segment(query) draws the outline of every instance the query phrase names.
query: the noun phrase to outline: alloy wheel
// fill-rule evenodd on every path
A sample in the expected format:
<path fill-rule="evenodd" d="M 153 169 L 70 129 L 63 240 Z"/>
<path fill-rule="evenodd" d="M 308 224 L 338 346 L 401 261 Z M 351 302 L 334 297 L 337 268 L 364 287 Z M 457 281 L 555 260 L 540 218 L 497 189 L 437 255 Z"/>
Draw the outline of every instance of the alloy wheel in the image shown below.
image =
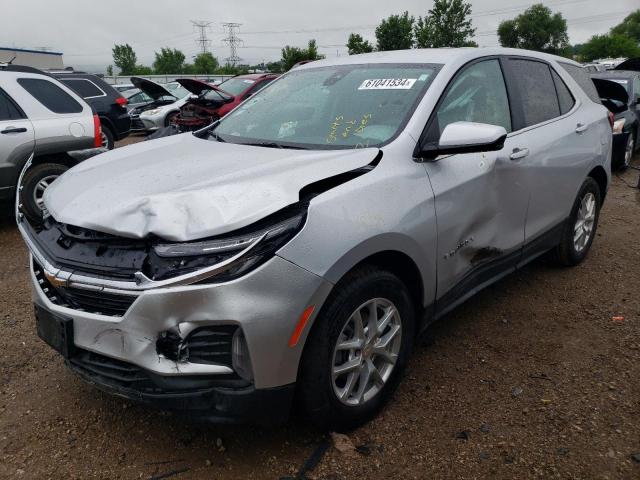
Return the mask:
<path fill-rule="evenodd" d="M 632 131 L 629 135 L 626 145 L 625 149 L 624 158 L 624 166 L 627 167 L 630 165 L 634 152 L 635 143 L 634 140 L 633 133 Z"/>
<path fill-rule="evenodd" d="M 582 199 L 577 215 L 577 219 L 574 228 L 574 247 L 577 253 L 582 252 L 587 245 L 591 237 L 595 223 L 596 213 L 596 199 L 594 193 L 588 192 Z"/>
<path fill-rule="evenodd" d="M 386 299 L 376 298 L 368 301 L 357 308 L 348 319 L 339 335 L 334 349 L 331 373 L 334 393 L 341 403 L 351 406 L 362 405 L 377 395 L 389 380 L 397 361 L 401 346 L 402 332 L 402 325 L 399 312 L 393 303 Z"/>
<path fill-rule="evenodd" d="M 54 181 L 60 176 L 58 175 L 48 175 L 40 180 L 36 185 L 33 191 L 33 198 L 34 202 L 41 211 L 44 208 L 43 197 L 45 191 L 50 185 Z"/>

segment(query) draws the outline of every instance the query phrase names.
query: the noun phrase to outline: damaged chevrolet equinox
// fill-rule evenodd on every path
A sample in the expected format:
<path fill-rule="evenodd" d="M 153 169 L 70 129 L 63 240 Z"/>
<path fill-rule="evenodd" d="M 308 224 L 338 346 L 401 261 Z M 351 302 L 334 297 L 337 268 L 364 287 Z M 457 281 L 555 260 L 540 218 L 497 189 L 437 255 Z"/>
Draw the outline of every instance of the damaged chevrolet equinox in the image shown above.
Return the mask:
<path fill-rule="evenodd" d="M 31 254 L 31 277 L 38 335 L 63 356 L 69 368 L 84 380 L 107 392 L 214 422 L 258 422 L 284 420 L 295 405 L 322 428 L 347 429 L 371 419 L 388 400 L 398 383 L 416 339 L 428 326 L 475 293 L 549 250 L 560 264 L 570 266 L 584 261 L 595 237 L 599 212 L 610 182 L 611 119 L 578 63 L 546 54 L 510 49 L 433 49 L 374 53 L 309 63 L 294 69 L 240 105 L 222 120 L 202 130 L 150 141 L 105 153 L 72 168 L 45 191 L 43 221 L 31 222 L 16 208 L 18 225 Z"/>

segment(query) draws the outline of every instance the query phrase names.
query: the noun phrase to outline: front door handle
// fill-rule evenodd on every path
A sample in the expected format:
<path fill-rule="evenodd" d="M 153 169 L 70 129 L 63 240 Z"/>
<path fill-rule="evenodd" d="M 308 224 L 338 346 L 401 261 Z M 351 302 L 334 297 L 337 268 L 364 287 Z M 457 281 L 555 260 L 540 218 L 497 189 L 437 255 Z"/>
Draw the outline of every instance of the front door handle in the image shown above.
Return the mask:
<path fill-rule="evenodd" d="M 524 158 L 529 155 L 529 149 L 527 148 L 514 148 L 511 154 L 510 155 L 510 159 L 513 160 L 518 160 Z"/>
<path fill-rule="evenodd" d="M 27 129 L 23 127 L 19 128 L 15 127 L 9 127 L 0 132 L 2 134 L 22 133 L 28 132 L 27 131 Z"/>
<path fill-rule="evenodd" d="M 582 133 L 588 130 L 589 126 L 585 124 L 581 123 L 578 123 L 575 130 L 576 133 Z"/>

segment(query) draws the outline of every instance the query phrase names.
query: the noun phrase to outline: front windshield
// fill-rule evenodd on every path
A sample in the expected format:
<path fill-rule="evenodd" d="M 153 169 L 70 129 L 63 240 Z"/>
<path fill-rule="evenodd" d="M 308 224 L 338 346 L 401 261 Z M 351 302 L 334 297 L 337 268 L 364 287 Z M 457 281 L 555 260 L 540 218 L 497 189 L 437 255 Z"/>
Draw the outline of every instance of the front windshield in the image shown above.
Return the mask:
<path fill-rule="evenodd" d="M 249 88 L 255 84 L 255 80 L 250 79 L 246 78 L 236 77 L 237 78 L 232 78 L 223 82 L 219 85 L 219 88 L 232 95 L 237 96 L 241 94 Z"/>
<path fill-rule="evenodd" d="M 334 66 L 309 69 L 293 70 L 237 108 L 224 118 L 215 130 L 214 137 L 224 141 L 238 143 L 269 144 L 302 148 L 359 148 L 379 146 L 392 139 L 404 124 L 423 95 L 436 73 L 437 66 L 421 64 L 398 65 L 384 64 Z"/>
<path fill-rule="evenodd" d="M 179 84 L 180 83 L 174 82 L 176 83 L 170 83 L 165 85 L 166 90 L 167 90 L 176 98 L 181 99 L 185 97 L 191 93 Z"/>

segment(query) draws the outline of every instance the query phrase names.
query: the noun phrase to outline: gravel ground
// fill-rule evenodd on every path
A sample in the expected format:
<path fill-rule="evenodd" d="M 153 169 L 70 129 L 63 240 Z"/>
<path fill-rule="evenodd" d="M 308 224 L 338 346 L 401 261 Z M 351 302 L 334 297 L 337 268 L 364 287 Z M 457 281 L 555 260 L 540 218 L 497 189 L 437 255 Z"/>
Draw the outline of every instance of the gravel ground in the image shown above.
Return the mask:
<path fill-rule="evenodd" d="M 391 404 L 371 423 L 334 442 L 341 450 L 330 447 L 307 478 L 341 479 L 354 478 L 499 478 L 640 479 L 640 252 L 636 236 L 640 231 L 640 193 L 624 184 L 637 181 L 637 172 L 629 172 L 614 180 L 600 220 L 598 236 L 588 259 L 579 268 L 559 269 L 542 259 L 489 288 L 434 326 L 425 342 L 417 347 L 404 379 Z M 0 478 L 131 479 L 136 478 L 217 479 L 294 477 L 314 453 L 319 454 L 332 441 L 295 419 L 283 428 L 268 430 L 249 427 L 227 427 L 187 424 L 181 419 L 104 394 L 84 384 L 65 369 L 61 358 L 36 337 L 29 293 L 26 250 L 9 215 L 0 222 L 0 386 Z"/>

